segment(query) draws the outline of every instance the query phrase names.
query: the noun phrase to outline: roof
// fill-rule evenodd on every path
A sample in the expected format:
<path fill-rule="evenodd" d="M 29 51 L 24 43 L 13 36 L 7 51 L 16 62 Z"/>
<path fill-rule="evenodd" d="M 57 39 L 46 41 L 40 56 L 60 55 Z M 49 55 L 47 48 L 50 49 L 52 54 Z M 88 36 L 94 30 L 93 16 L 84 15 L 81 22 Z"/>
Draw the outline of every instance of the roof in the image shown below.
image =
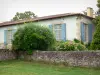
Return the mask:
<path fill-rule="evenodd" d="M 51 19 L 64 17 L 71 16 L 83 16 L 90 19 L 94 19 L 93 18 L 80 13 L 65 13 L 63 14 L 51 15 L 49 16 L 39 17 L 31 19 L 22 20 L 16 21 L 9 21 L 1 23 L 0 22 L 0 27 L 8 26 L 12 25 L 21 24 L 25 23 L 30 22 L 38 21 Z"/>

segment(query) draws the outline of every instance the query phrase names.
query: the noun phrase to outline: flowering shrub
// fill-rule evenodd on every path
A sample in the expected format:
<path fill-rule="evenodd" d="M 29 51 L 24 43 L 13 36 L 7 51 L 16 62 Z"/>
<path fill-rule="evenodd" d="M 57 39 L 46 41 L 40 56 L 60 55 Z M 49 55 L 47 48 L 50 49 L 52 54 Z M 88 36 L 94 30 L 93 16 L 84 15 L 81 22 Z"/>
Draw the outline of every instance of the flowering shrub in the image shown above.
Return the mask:
<path fill-rule="evenodd" d="M 85 46 L 86 45 L 84 45 L 80 43 L 76 43 L 73 41 L 65 41 L 67 42 L 62 42 L 56 47 L 57 49 L 55 50 L 59 49 L 57 50 L 66 51 L 76 51 L 87 50 Z"/>

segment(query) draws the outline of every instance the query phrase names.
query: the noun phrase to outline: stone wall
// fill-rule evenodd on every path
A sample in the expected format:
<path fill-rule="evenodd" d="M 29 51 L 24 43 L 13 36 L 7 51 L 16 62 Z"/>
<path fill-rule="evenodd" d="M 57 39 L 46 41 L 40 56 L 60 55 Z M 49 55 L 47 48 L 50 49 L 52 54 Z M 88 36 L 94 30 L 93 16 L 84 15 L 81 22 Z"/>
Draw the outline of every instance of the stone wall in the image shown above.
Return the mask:
<path fill-rule="evenodd" d="M 28 55 L 28 54 L 24 52 L 25 53 L 21 52 L 18 54 L 21 56 L 19 56 L 21 59 L 28 60 L 42 61 L 46 62 L 59 63 L 64 63 L 65 65 L 74 66 L 89 67 L 100 67 L 100 51 L 94 52 L 90 51 L 92 52 L 84 51 L 86 52 L 78 51 L 80 52 L 76 51 L 73 51 L 75 52 L 71 51 L 67 52 L 61 51 L 55 52 L 57 51 L 36 51 L 35 53 L 34 51 L 32 55 Z"/>
<path fill-rule="evenodd" d="M 61 63 L 65 65 L 74 66 L 89 67 L 100 67 L 100 51 L 95 51 L 97 52 L 93 51 L 82 51 L 84 52 L 80 51 L 67 51 L 69 52 L 65 51 L 36 51 L 32 53 L 34 54 L 30 55 L 29 55 L 25 52 L 21 52 L 17 53 L 12 51 L 1 49 L 0 50 L 0 61 L 6 60 L 10 60 L 18 58 L 26 60 L 29 60 L 40 61 L 54 63 Z"/>
<path fill-rule="evenodd" d="M 16 58 L 16 53 L 12 51 L 10 51 L 6 49 L 0 49 L 0 61 L 7 60 L 17 59 Z"/>

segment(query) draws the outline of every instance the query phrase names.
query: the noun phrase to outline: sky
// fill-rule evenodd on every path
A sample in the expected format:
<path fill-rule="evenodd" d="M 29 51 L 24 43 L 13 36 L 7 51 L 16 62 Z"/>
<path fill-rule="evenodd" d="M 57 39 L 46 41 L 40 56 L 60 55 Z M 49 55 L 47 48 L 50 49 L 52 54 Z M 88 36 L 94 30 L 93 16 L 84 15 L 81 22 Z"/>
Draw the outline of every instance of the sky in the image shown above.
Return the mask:
<path fill-rule="evenodd" d="M 35 13 L 38 17 L 50 15 L 52 15 L 66 13 L 73 13 L 71 12 L 75 13 L 73 12 L 77 13 L 81 13 L 81 12 L 86 10 L 88 6 L 89 7 L 91 7 L 95 10 L 93 11 L 97 11 L 97 6 L 96 8 L 97 0 L 0 0 L 0 22 L 9 21 L 13 18 L 16 13 L 16 12 L 20 12 L 31 11 Z"/>

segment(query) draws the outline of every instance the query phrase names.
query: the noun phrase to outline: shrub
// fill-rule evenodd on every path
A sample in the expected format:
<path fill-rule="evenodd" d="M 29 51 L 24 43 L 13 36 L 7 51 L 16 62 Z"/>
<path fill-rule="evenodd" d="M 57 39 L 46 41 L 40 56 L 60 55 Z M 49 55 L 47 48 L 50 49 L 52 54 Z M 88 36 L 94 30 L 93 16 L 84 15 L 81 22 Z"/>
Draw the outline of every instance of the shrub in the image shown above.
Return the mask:
<path fill-rule="evenodd" d="M 80 43 L 76 43 L 75 45 L 75 47 L 76 45 L 75 50 L 81 51 L 86 50 L 88 49 L 85 47 L 86 46 Z"/>
<path fill-rule="evenodd" d="M 76 43 L 80 43 L 80 41 L 79 40 L 75 38 L 74 41 Z"/>
<path fill-rule="evenodd" d="M 70 51 L 73 50 L 71 51 L 75 50 L 75 47 L 73 42 L 72 41 L 68 41 L 60 45 L 60 50 L 69 51 Z"/>
<path fill-rule="evenodd" d="M 87 50 L 85 46 L 86 45 L 84 45 L 80 43 L 76 43 L 73 41 L 68 41 L 64 42 L 60 43 L 60 44 L 57 48 L 59 49 L 57 50 L 66 51 L 76 51 Z"/>
<path fill-rule="evenodd" d="M 75 38 L 74 41 L 76 43 L 80 43 L 84 45 L 83 41 L 81 41 Z"/>
<path fill-rule="evenodd" d="M 90 47 L 91 43 L 87 43 L 86 45 L 85 43 L 85 45 L 88 50 L 92 49 Z"/>
<path fill-rule="evenodd" d="M 53 51 L 58 51 L 60 47 L 61 44 L 65 42 L 63 41 L 56 41 L 54 45 L 49 49 Z"/>
<path fill-rule="evenodd" d="M 15 34 L 14 37 L 12 44 L 13 44 L 13 48 L 16 50 L 21 50 L 31 52 L 33 50 L 46 50 L 51 47 L 52 47 L 53 43 L 54 45 L 55 39 L 53 33 L 47 28 L 39 25 L 37 24 L 31 23 L 27 23 L 24 27 L 20 27 Z"/>

